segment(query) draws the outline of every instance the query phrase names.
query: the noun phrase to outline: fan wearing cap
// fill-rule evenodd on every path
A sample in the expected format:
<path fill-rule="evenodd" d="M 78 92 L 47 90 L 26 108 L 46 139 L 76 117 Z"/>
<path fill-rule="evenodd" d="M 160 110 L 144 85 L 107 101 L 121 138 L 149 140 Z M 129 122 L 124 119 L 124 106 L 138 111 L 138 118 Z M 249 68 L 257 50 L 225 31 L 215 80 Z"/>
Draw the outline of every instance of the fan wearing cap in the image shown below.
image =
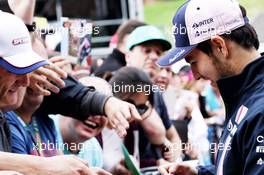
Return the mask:
<path fill-rule="evenodd" d="M 116 38 L 116 47 L 111 54 L 107 56 L 107 57 L 101 66 L 96 69 L 94 73 L 96 77 L 97 76 L 102 77 L 107 80 L 111 74 L 112 73 L 122 67 L 126 65 L 125 55 L 126 51 L 126 44 L 127 38 L 132 31 L 137 27 L 145 25 L 146 24 L 142 22 L 137 20 L 132 19 L 134 20 L 129 20 L 125 22 L 121 25 L 118 28 L 116 32 L 112 38 Z"/>
<path fill-rule="evenodd" d="M 127 66 L 135 67 L 143 70 L 149 75 L 152 80 L 156 74 L 157 68 L 156 62 L 163 53 L 171 48 L 171 45 L 164 35 L 159 29 L 155 27 L 150 25 L 145 25 L 147 26 L 142 26 L 138 27 L 128 36 L 127 43 L 127 47 L 128 53 L 127 51 L 126 58 Z M 172 143 L 176 145 L 181 145 L 179 137 L 175 128 L 169 119 L 168 112 L 161 93 L 156 91 L 154 94 L 154 99 L 153 103 L 154 105 L 154 109 L 158 114 L 161 119 L 166 130 L 166 138 Z M 149 150 L 148 140 L 145 138 L 140 139 L 144 141 L 142 141 L 141 152 L 145 155 L 140 155 L 140 158 L 149 160 L 141 163 L 142 167 L 157 165 L 150 162 L 150 158 L 151 160 L 156 159 L 156 164 L 161 164 L 165 162 L 163 158 L 154 158 L 153 152 Z M 171 161 L 176 157 L 182 153 L 180 149 L 173 152 L 174 155 L 167 156 L 163 155 L 165 159 Z"/>
<path fill-rule="evenodd" d="M 211 80 L 213 84 L 216 82 L 226 107 L 226 118 L 223 132 L 220 141 L 218 149 L 218 153 L 215 167 L 200 167 L 196 168 L 185 163 L 178 163 L 171 165 L 160 167 L 161 174 L 198 174 L 237 175 L 247 175 L 264 174 L 263 160 L 264 156 L 262 148 L 263 142 L 262 136 L 264 135 L 264 110 L 263 106 L 264 94 L 264 58 L 257 51 L 259 44 L 258 38 L 254 29 L 248 22 L 246 15 L 246 10 L 234 0 L 192 0 L 185 3 L 179 8 L 173 19 L 174 26 L 175 47 L 169 53 L 158 60 L 159 66 L 169 66 L 184 58 L 190 65 L 195 78 L 199 79 L 201 78 Z M 184 32 L 178 32 L 180 28 L 185 28 Z"/>
<path fill-rule="evenodd" d="M 145 26 L 141 26 L 136 28 L 129 36 L 127 40 L 127 44 L 126 45 L 128 52 L 126 55 L 126 61 L 128 66 L 132 66 L 143 69 L 152 77 L 154 74 L 156 63 L 155 63 L 158 59 L 163 53 L 171 48 L 171 44 L 170 43 L 165 37 L 163 33 L 157 28 L 153 26 L 147 25 Z"/>
<path fill-rule="evenodd" d="M 20 86 L 27 86 L 29 82 L 28 77 L 28 73 L 33 71 L 40 67 L 49 64 L 44 58 L 42 58 L 32 50 L 30 37 L 26 27 L 21 19 L 11 14 L 3 12 L 0 12 L 0 19 L 2 22 L 0 29 L 1 30 L 0 35 L 0 57 L 1 85 L 1 96 L 0 109 L 3 111 L 9 110 L 9 106 L 15 105 L 19 100 L 17 97 L 17 91 Z M 18 106 L 21 104 L 17 104 Z"/>
<path fill-rule="evenodd" d="M 87 165 L 87 162 L 71 156 L 59 156 L 45 159 L 39 157 L 9 153 L 10 151 L 10 134 L 9 127 L 4 114 L 2 112 L 13 110 L 19 106 L 20 106 L 23 99 L 20 89 L 29 85 L 29 73 L 49 63 L 46 60 L 37 55 L 32 49 L 29 34 L 25 25 L 21 19 L 9 13 L 1 12 L 0 10 L 0 18 L 1 22 L 0 29 L 0 83 L 0 153 L 0 170 L 15 170 L 27 174 L 76 174 L 80 174 L 84 173 L 89 174 L 94 174 L 95 171 L 91 170 Z M 13 175 L 19 175 L 21 174 L 11 171 L 0 171 L 0 174 Z M 59 165 L 56 169 L 50 169 L 51 165 L 57 164 L 59 162 L 63 162 L 63 166 Z"/>

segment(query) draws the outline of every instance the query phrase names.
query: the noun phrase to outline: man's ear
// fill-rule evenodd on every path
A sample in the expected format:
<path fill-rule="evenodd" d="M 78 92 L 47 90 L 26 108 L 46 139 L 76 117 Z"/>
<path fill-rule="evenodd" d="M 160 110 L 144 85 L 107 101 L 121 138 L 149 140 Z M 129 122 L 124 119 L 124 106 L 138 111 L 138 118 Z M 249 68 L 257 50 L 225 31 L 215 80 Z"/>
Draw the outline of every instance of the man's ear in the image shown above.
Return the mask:
<path fill-rule="evenodd" d="M 226 40 L 225 41 L 222 37 L 215 35 L 217 36 L 212 36 L 211 39 L 211 43 L 213 52 L 216 54 L 221 54 L 225 57 L 229 56 L 228 55 L 228 49 L 227 45 Z"/>

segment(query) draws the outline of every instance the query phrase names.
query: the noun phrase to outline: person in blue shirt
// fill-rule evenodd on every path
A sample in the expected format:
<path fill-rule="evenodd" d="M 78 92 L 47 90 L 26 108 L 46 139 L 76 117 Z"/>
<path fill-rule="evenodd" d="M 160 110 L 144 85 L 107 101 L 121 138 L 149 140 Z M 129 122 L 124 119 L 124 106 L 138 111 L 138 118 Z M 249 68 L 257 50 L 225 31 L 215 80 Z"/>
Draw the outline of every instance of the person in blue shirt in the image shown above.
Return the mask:
<path fill-rule="evenodd" d="M 94 167 L 98 167 L 103 168 L 103 156 L 102 149 L 100 145 L 95 136 L 99 134 L 104 127 L 108 119 L 100 117 L 92 116 L 85 122 L 87 122 L 97 127 L 98 128 L 94 128 L 89 125 L 86 125 L 82 122 L 72 118 L 57 115 L 52 117 L 55 123 L 57 135 L 57 143 L 58 147 L 63 153 L 65 155 L 73 154 L 84 160 L 88 162 L 90 166 Z"/>
<path fill-rule="evenodd" d="M 215 166 L 190 166 L 185 162 L 168 165 L 160 168 L 160 172 L 164 175 L 170 174 L 193 175 L 197 174 L 202 175 L 255 175 L 264 174 L 264 169 L 263 162 L 264 156 L 263 152 L 264 118 L 264 110 L 263 106 L 264 94 L 264 57 L 258 53 L 259 41 L 256 33 L 254 29 L 248 22 L 245 9 L 234 0 L 193 0 L 185 3 L 179 8 L 173 20 L 175 29 L 174 33 L 177 47 L 157 61 L 160 66 L 168 66 L 184 58 L 190 65 L 195 78 L 199 79 L 201 78 L 211 80 L 212 84 L 217 83 L 226 108 L 226 115 L 224 125 L 224 129 L 218 145 L 218 151 Z M 179 27 L 185 28 L 187 32 L 175 32 Z"/>
<path fill-rule="evenodd" d="M 56 127 L 57 137 L 57 144 L 60 150 L 65 154 L 73 154 L 84 160 L 88 161 L 89 165 L 93 167 L 98 167 L 103 168 L 103 157 L 102 148 L 99 143 L 95 137 L 100 133 L 107 123 L 108 121 L 106 117 L 97 115 L 86 117 L 88 118 L 84 122 L 68 117 L 59 115 L 55 116 L 52 116 Z M 100 92 L 107 95 L 111 95 L 112 94 L 110 86 L 105 80 L 97 77 L 84 77 L 79 80 L 83 85 L 87 86 L 92 85 Z"/>
<path fill-rule="evenodd" d="M 55 127 L 53 122 L 47 115 L 43 115 L 39 114 L 34 116 L 34 113 L 39 107 L 43 100 L 44 96 L 33 90 L 29 87 L 21 87 L 19 90 L 19 95 L 25 96 L 21 106 L 17 109 L 15 111 L 11 111 L 6 113 L 6 117 L 9 123 L 11 134 L 11 151 L 14 153 L 35 155 L 44 157 L 48 157 L 52 156 L 59 155 L 59 153 L 55 146 L 56 144 L 56 132 Z"/>

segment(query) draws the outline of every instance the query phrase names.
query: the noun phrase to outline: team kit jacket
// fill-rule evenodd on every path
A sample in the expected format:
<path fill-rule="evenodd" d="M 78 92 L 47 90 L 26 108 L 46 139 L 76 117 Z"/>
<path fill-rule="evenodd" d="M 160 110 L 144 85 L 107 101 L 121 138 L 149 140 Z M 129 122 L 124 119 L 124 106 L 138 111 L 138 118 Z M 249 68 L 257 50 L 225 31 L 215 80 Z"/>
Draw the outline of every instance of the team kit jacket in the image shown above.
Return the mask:
<path fill-rule="evenodd" d="M 220 175 L 264 175 L 264 57 L 262 56 L 245 67 L 241 74 L 221 79 L 217 82 L 218 86 L 226 107 L 226 118 L 224 126 L 224 130 L 221 137 L 217 158 L 216 165 L 215 167 L 199 167 L 198 171 L 200 175 L 213 175 L 211 174 Z"/>

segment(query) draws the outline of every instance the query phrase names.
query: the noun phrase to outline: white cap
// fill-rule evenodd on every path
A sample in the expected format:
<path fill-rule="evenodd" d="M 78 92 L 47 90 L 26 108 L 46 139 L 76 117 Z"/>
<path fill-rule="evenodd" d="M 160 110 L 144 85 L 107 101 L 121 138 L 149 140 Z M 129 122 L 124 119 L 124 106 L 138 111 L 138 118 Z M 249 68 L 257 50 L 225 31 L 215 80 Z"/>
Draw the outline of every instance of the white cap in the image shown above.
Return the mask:
<path fill-rule="evenodd" d="M 0 22 L 1 20 L 0 29 L 0 66 L 12 73 L 17 74 L 25 74 L 33 71 L 41 66 L 48 64 L 46 60 L 33 51 L 31 45 L 31 41 L 29 33 L 25 25 L 21 19 L 12 14 L 0 11 Z"/>
<path fill-rule="evenodd" d="M 229 33 L 234 30 L 245 25 L 248 21 L 247 17 L 244 18 L 238 3 L 236 0 L 189 0 L 180 7 L 177 12 L 173 19 L 174 29 L 175 44 L 176 48 L 175 48 L 170 51 L 165 55 L 159 59 L 157 63 L 161 66 L 169 66 L 185 57 L 189 53 L 200 43 L 209 39 L 214 35 L 219 35 Z"/>

